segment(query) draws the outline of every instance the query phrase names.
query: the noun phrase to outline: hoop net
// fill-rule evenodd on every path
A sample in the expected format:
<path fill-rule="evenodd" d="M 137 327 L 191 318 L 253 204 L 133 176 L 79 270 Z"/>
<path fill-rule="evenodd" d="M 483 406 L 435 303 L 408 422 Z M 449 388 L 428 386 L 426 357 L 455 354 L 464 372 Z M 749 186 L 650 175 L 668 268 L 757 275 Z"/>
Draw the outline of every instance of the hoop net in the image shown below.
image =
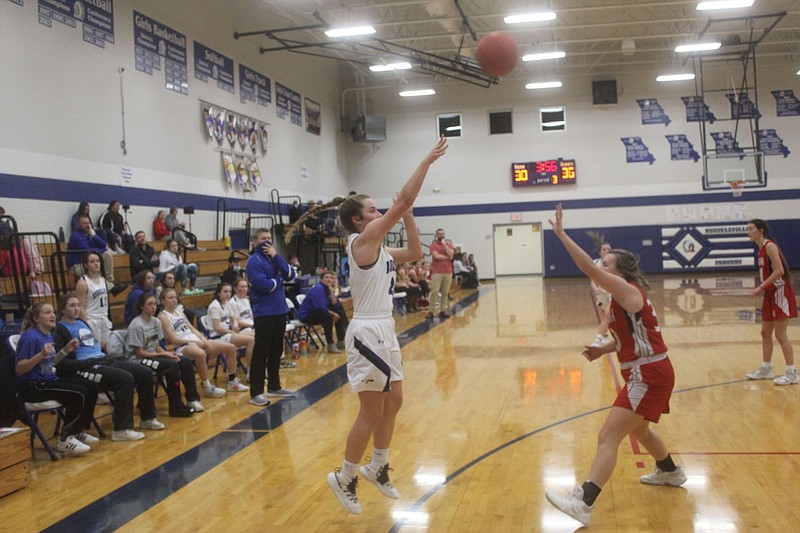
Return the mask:
<path fill-rule="evenodd" d="M 744 185 L 744 181 L 730 181 L 728 183 L 731 188 L 733 196 L 737 198 L 742 196 Z"/>

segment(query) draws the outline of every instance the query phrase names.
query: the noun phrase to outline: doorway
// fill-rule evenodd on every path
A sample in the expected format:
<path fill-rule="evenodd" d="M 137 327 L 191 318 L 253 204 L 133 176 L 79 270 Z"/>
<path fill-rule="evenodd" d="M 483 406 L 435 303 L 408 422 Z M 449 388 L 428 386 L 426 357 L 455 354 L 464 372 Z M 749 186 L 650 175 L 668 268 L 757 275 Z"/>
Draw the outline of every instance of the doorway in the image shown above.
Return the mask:
<path fill-rule="evenodd" d="M 496 276 L 511 275 L 543 275 L 542 228 L 540 223 L 523 223 L 525 224 L 494 225 L 494 250 L 495 272 Z"/>

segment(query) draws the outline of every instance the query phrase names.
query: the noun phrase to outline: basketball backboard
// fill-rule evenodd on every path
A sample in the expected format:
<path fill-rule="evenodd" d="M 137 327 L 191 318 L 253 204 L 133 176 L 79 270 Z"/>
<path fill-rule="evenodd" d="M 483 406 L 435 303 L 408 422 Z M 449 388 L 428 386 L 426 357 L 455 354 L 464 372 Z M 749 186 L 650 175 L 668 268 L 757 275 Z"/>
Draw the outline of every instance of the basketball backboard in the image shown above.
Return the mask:
<path fill-rule="evenodd" d="M 764 168 L 764 154 L 760 152 L 743 152 L 721 154 L 715 153 L 708 153 L 703 156 L 704 169 L 703 182 L 703 190 L 710 190 L 721 189 L 730 190 L 730 182 L 743 182 L 743 188 L 766 187 L 767 174 Z"/>

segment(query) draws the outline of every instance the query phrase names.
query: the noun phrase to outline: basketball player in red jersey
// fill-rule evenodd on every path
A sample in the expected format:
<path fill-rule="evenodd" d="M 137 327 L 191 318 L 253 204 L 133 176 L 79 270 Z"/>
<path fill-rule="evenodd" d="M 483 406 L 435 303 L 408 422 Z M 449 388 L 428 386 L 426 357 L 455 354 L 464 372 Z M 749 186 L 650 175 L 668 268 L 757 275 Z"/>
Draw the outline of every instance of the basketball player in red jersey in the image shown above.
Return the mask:
<path fill-rule="evenodd" d="M 674 384 L 674 374 L 654 309 L 645 292 L 650 287 L 639 271 L 638 259 L 633 253 L 614 248 L 603 257 L 602 265 L 597 265 L 564 231 L 562 220 L 562 206 L 558 203 L 554 221 L 549 220 L 555 234 L 563 244 L 578 268 L 596 284 L 612 295 L 608 320 L 613 339 L 605 344 L 586 346 L 583 354 L 589 362 L 615 350 L 627 385 L 620 390 L 598 437 L 598 447 L 588 477 L 584 483 L 565 494 L 546 492 L 547 500 L 560 510 L 585 525 L 589 524 L 596 499 L 604 485 L 609 479 L 616 465 L 618 446 L 627 435 L 633 435 L 656 460 L 655 472 L 640 477 L 640 481 L 647 484 L 680 486 L 688 480 L 682 469 L 674 463 L 664 442 L 650 427 L 651 422 L 657 423 L 662 413 L 669 413 L 669 401 Z"/>
<path fill-rule="evenodd" d="M 761 339 L 762 337 L 762 365 L 756 370 L 745 375 L 750 379 L 772 379 L 774 376 L 771 363 L 773 347 L 772 334 L 781 346 L 786 365 L 785 374 L 772 380 L 777 385 L 788 385 L 800 383 L 800 377 L 794 364 L 793 349 L 787 334 L 788 319 L 797 317 L 798 313 L 795 295 L 791 282 L 788 266 L 784 257 L 778 246 L 772 239 L 766 222 L 760 219 L 754 219 L 748 222 L 748 237 L 758 245 L 758 263 L 761 282 L 751 293 L 752 298 L 763 291 Z"/>

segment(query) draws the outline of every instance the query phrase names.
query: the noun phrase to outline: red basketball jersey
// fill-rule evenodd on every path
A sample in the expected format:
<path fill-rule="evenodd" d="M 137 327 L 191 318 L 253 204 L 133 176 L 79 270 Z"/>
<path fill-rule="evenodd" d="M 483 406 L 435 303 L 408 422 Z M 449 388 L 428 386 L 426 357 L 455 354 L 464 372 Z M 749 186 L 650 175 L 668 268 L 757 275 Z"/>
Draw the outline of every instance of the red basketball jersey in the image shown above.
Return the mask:
<path fill-rule="evenodd" d="M 767 245 L 771 243 L 777 247 L 777 245 L 771 240 L 767 239 L 758 251 L 758 263 L 761 279 L 762 282 L 768 278 L 773 272 L 772 264 L 766 250 Z M 765 292 L 769 293 L 781 289 L 789 284 L 785 271 L 784 274 L 774 282 L 774 284 L 765 288 Z M 779 257 L 783 258 L 782 253 L 778 248 Z"/>
<path fill-rule="evenodd" d="M 626 311 L 612 298 L 610 309 L 609 325 L 617 341 L 617 355 L 620 362 L 635 361 L 638 357 L 666 353 L 668 349 L 663 340 L 657 317 L 653 307 L 642 288 L 634 283 L 629 283 L 639 290 L 643 301 L 643 307 L 639 312 L 631 313 Z"/>

